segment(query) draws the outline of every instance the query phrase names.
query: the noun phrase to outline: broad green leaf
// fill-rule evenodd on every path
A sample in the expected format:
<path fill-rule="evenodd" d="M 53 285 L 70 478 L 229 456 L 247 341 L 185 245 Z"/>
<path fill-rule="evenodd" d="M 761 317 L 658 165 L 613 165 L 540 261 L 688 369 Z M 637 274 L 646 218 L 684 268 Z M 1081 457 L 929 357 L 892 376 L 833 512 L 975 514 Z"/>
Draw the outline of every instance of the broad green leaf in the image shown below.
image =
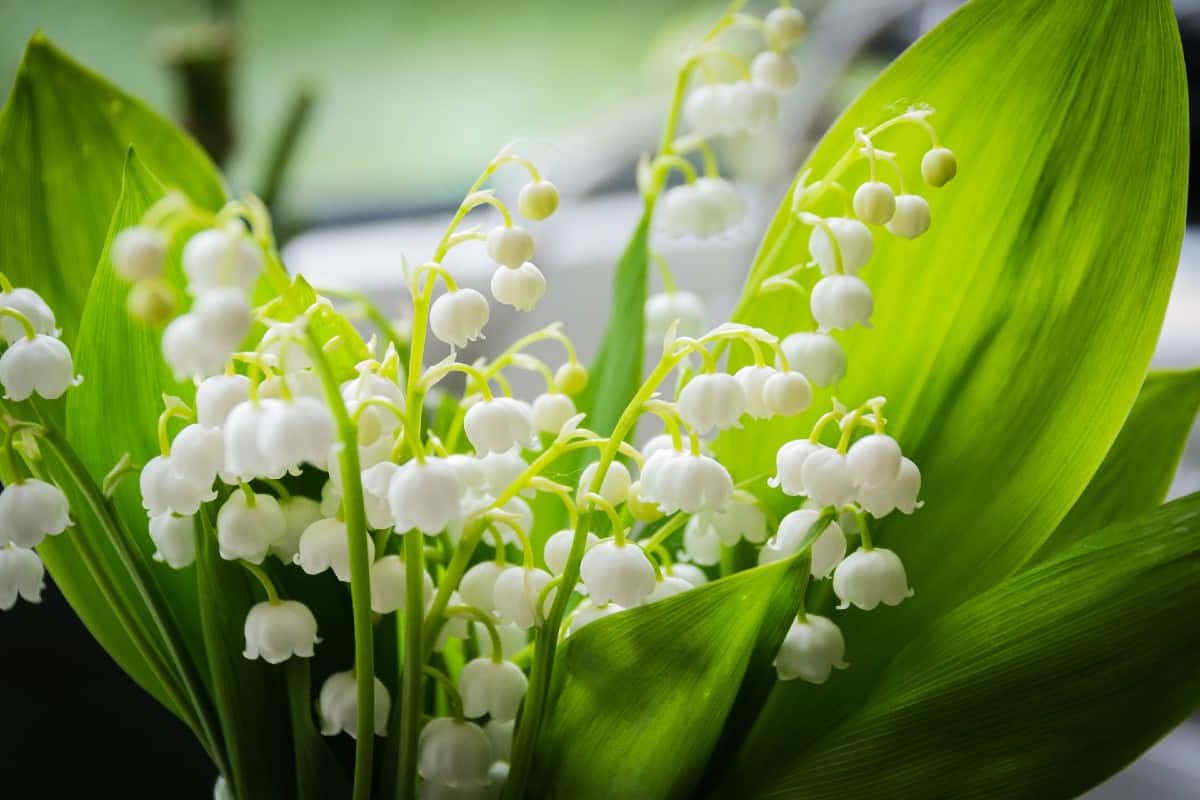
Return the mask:
<path fill-rule="evenodd" d="M 917 168 L 928 141 L 918 129 L 879 137 L 877 146 L 898 152 L 909 188 L 928 194 L 934 223 L 928 234 L 911 242 L 876 232 L 874 256 L 862 273 L 876 296 L 872 328 L 840 336 L 850 356 L 850 369 L 836 396 L 854 405 L 878 394 L 888 396 L 889 429 L 923 470 L 925 507 L 911 517 L 895 513 L 877 526 L 878 540 L 902 555 L 917 595 L 897 608 L 834 614 L 845 633 L 852 667 L 821 687 L 779 684 L 731 771 L 744 791 L 790 779 L 796 759 L 841 717 L 858 707 L 896 653 L 933 620 L 1009 575 L 1037 551 L 1078 498 L 1108 451 L 1137 394 L 1159 331 L 1178 256 L 1184 220 L 1188 144 L 1186 87 L 1175 21 L 1168 1 L 1099 4 L 1026 0 L 973 0 L 901 56 L 847 111 L 813 153 L 808 166 L 818 178 L 854 143 L 854 129 L 876 124 L 910 103 L 929 103 L 942 140 L 959 155 L 959 175 L 942 191 L 924 188 Z M 791 424 L 751 424 L 719 443 L 738 479 L 773 471 L 773 455 L 780 441 L 806 433 L 820 407 Z M 761 247 L 749 284 L 808 259 L 808 228 L 788 221 L 786 204 Z M 806 301 L 794 293 L 745 298 L 736 319 L 782 334 L 811 327 Z M 846 176 L 851 183 L 867 176 L 862 163 Z M 831 599 L 826 588 L 817 607 L 828 611 Z"/>
<path fill-rule="evenodd" d="M 744 572 L 665 600 L 593 622 L 569 637 L 558 652 L 550 712 L 540 739 L 528 796 L 587 798 L 689 796 L 722 733 L 724 721 L 737 702 L 754 703 L 759 690 L 752 681 L 769 668 L 797 608 L 809 562 L 799 559 L 790 560 Z"/>
<path fill-rule="evenodd" d="M 351 796 L 351 787 L 342 767 L 317 729 L 314 720 L 313 690 L 309 659 L 292 658 L 285 664 L 293 751 L 296 769 L 297 800 L 334 800 Z"/>
<path fill-rule="evenodd" d="M 1200 588 L 1200 495 L 1193 495 L 1083 538 L 1049 561 L 1009 579 L 960 606 L 909 643 L 881 677 L 864 706 L 790 764 L 787 774 L 763 788 L 763 795 L 815 798 L 880 797 L 1064 797 L 1077 795 L 1118 771 L 1200 705 L 1200 630 L 1193 621 Z"/>
<path fill-rule="evenodd" d="M 29 42 L 8 100 L 0 116 L 0 247 L 4 270 L 16 285 L 34 287 L 54 309 L 66 343 L 74 343 L 92 276 L 104 244 L 111 214 L 119 194 L 127 151 L 133 145 L 148 168 L 167 185 L 180 188 L 201 206 L 215 209 L 224 202 L 224 187 L 208 159 L 188 137 L 143 104 L 70 59 L 39 32 Z"/>
<path fill-rule="evenodd" d="M 290 779 L 294 774 L 288 699 L 285 689 L 285 667 L 243 657 L 244 622 L 249 609 L 263 597 L 246 570 L 219 557 L 215 531 L 204 509 L 196 517 L 198 535 L 196 570 L 205 648 L 213 686 L 213 698 L 218 710 L 229 757 L 231 774 L 227 775 L 237 798 L 291 798 L 297 795 Z"/>
<path fill-rule="evenodd" d="M 1033 558 L 1034 563 L 1051 557 L 1090 533 L 1114 523 L 1132 519 L 1162 502 L 1166 496 L 1187 442 L 1188 434 L 1200 409 L 1200 370 L 1175 372 L 1154 372 L 1149 375 L 1128 418 L 1103 463 L 1069 513 Z"/>

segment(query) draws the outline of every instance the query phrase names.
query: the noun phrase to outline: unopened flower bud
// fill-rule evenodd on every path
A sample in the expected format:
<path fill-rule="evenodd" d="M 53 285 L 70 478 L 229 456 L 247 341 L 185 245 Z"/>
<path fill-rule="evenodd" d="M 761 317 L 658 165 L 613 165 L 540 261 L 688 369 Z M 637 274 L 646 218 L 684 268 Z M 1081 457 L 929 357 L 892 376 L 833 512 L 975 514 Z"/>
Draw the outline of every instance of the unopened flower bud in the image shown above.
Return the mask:
<path fill-rule="evenodd" d="M 907 239 L 914 239 L 925 233 L 929 229 L 931 222 L 931 214 L 927 201 L 919 195 L 902 194 L 896 197 L 896 206 L 895 213 L 887 225 L 887 230 L 897 236 Z"/>
<path fill-rule="evenodd" d="M 792 48 L 802 40 L 806 31 L 806 21 L 802 12 L 794 8 L 788 7 L 778 7 L 770 11 L 765 17 L 766 35 L 769 46 L 775 50 L 786 50 Z"/>
<path fill-rule="evenodd" d="M 540 270 L 531 261 L 514 268 L 505 267 L 494 271 L 491 281 L 492 296 L 500 303 L 511 306 L 520 311 L 532 311 L 545 293 L 546 281 Z"/>
<path fill-rule="evenodd" d="M 491 719 L 506 722 L 514 720 L 528 685 L 527 677 L 517 665 L 509 661 L 494 661 L 487 656 L 471 660 L 464 666 L 459 678 L 459 688 L 462 698 L 464 716 L 474 718 L 490 715 Z"/>
<path fill-rule="evenodd" d="M 556 435 L 561 431 L 566 422 L 578 413 L 575 404 L 567 394 L 560 392 L 547 392 L 537 397 L 532 406 L 532 419 L 535 429 L 541 432 Z"/>
<path fill-rule="evenodd" d="M 252 506 L 243 491 L 236 491 L 229 496 L 218 512 L 216 525 L 220 556 L 227 560 L 244 560 L 254 564 L 261 564 L 272 544 L 282 538 L 286 531 L 286 521 L 275 497 L 263 494 L 255 494 Z"/>
<path fill-rule="evenodd" d="M 404 561 L 397 555 L 387 555 L 375 562 L 371 568 L 371 584 L 372 610 L 380 615 L 404 610 L 407 605 L 407 576 Z M 422 594 L 426 608 L 432 600 L 434 589 L 432 579 L 427 571 L 422 570 Z"/>
<path fill-rule="evenodd" d="M 812 388 L 803 373 L 789 372 L 776 372 L 766 380 L 761 391 L 764 407 L 770 415 L 791 416 L 807 411 L 812 399 Z"/>
<path fill-rule="evenodd" d="M 625 465 L 618 461 L 613 461 L 609 465 L 597 493 L 613 506 L 617 506 L 624 502 L 628 496 L 632 480 L 629 472 Z M 578 485 L 579 489 L 579 502 L 584 503 L 583 496 L 591 491 L 599 466 L 598 462 L 593 462 L 586 467 L 580 477 Z"/>
<path fill-rule="evenodd" d="M 760 52 L 751 63 L 751 70 L 753 81 L 760 86 L 775 91 L 784 91 L 795 85 L 798 79 L 798 70 L 791 58 L 782 53 L 771 50 Z"/>
<path fill-rule="evenodd" d="M 957 164 L 956 159 L 952 151 L 946 148 L 934 148 L 924 154 L 921 164 L 921 171 L 924 181 L 931 186 L 940 188 L 954 178 L 957 172 Z"/>
<path fill-rule="evenodd" d="M 810 300 L 811 311 L 815 320 L 822 329 L 848 329 L 856 325 L 870 328 L 870 318 L 873 311 L 873 297 L 867 284 L 857 277 L 850 275 L 830 275 L 819 280 L 813 288 Z"/>
<path fill-rule="evenodd" d="M 878 181 L 868 181 L 859 186 L 853 197 L 853 204 L 854 212 L 859 219 L 868 224 L 883 225 L 891 220 L 897 209 L 897 199 L 891 187 L 886 183 Z"/>
<path fill-rule="evenodd" d="M 156 547 L 153 559 L 163 563 L 174 569 L 181 569 L 193 564 L 196 555 L 194 521 L 193 516 L 181 516 L 168 512 L 151 517 L 149 523 L 149 535 Z"/>
<path fill-rule="evenodd" d="M 534 240 L 529 232 L 518 226 L 497 226 L 488 232 L 485 242 L 486 252 L 497 264 L 514 270 L 519 268 L 534 256 Z"/>
<path fill-rule="evenodd" d="M 540 569 L 527 570 L 519 566 L 511 566 L 499 574 L 494 585 L 494 601 L 496 614 L 502 621 L 514 624 L 525 630 L 542 623 L 546 611 L 552 605 L 558 589 L 553 587 L 547 594 L 542 608 L 535 608 L 539 595 L 553 577 L 547 572 Z"/>
<path fill-rule="evenodd" d="M 747 399 L 741 384 L 734 376 L 723 373 L 697 375 L 684 386 L 678 398 L 677 409 L 681 418 L 700 435 L 705 435 L 714 429 L 723 430 L 734 427 L 747 407 Z"/>
<path fill-rule="evenodd" d="M 653 590 L 656 584 L 654 568 L 642 548 L 635 543 L 629 542 L 619 545 L 612 539 L 599 542 L 585 553 L 581 565 L 580 574 L 593 603 L 600 605 L 611 601 L 626 607 L 640 605 Z"/>
<path fill-rule="evenodd" d="M 140 323 L 150 326 L 159 326 L 168 322 L 176 314 L 177 304 L 175 292 L 166 281 L 156 279 L 140 280 L 131 288 L 126 300 L 126 308 L 131 318 Z"/>
<path fill-rule="evenodd" d="M 520 214 L 527 219 L 538 221 L 548 218 L 556 211 L 559 205 L 559 194 L 554 184 L 546 180 L 538 180 L 526 184 L 520 191 L 518 195 L 518 209 Z"/>
<path fill-rule="evenodd" d="M 251 660 L 261 658 L 271 664 L 278 664 L 294 656 L 308 658 L 313 656 L 315 644 L 319 643 L 316 620 L 311 611 L 303 604 L 295 601 L 284 600 L 276 602 L 264 601 L 253 606 L 247 615 L 244 628 L 245 644 L 244 657 Z"/>
<path fill-rule="evenodd" d="M 333 736 L 344 732 L 357 739 L 357 679 L 353 670 L 330 674 L 323 684 L 318 697 L 317 708 L 323 736 Z M 391 707 L 390 695 L 382 682 L 374 678 L 374 731 L 376 736 L 387 736 L 387 722 Z"/>
<path fill-rule="evenodd" d="M 804 620 L 794 622 L 788 632 L 775 661 L 778 677 L 783 681 L 799 678 L 810 683 L 821 684 L 826 681 L 834 668 L 843 669 L 848 666 L 844 661 L 845 645 L 842 633 L 833 622 L 824 617 L 806 613 Z"/>
<path fill-rule="evenodd" d="M 533 438 L 532 410 L 528 404 L 510 397 L 496 397 L 475 403 L 466 412 L 463 423 L 464 432 L 474 448 L 481 456 L 490 453 L 504 453 L 515 447 L 529 447 Z"/>
<path fill-rule="evenodd" d="M 401 466 L 392 477 L 388 492 L 388 497 L 397 531 L 402 532 L 415 528 L 428 535 L 436 535 L 460 515 L 463 490 L 456 470 L 443 459 L 432 457 L 422 462 L 410 461 Z"/>
<path fill-rule="evenodd" d="M 675 332 L 677 336 L 688 337 L 699 337 L 707 328 L 707 313 L 704 301 L 697 295 L 682 290 L 669 293 L 656 293 L 647 298 L 645 309 L 645 338 L 647 346 L 660 346 L 672 324 L 676 325 Z"/>
<path fill-rule="evenodd" d="M 73 363 L 70 351 L 62 341 L 47 334 L 38 334 L 32 339 L 22 337 L 12 342 L 0 357 L 0 381 L 5 391 L 5 398 L 19 401 L 24 400 L 35 394 L 46 399 L 56 399 L 62 396 L 67 389 L 79 382 L 73 372 Z"/>
<path fill-rule="evenodd" d="M 825 225 L 831 230 L 836 240 L 841 258 L 842 269 L 846 275 L 854 275 L 869 261 L 873 253 L 873 239 L 869 230 L 862 221 L 846 217 L 837 217 L 824 220 L 826 224 L 814 226 L 809 241 L 810 253 L 825 276 L 837 275 L 837 255 L 825 229 Z"/>
<path fill-rule="evenodd" d="M 561 392 L 572 396 L 577 395 L 587 387 L 588 375 L 586 368 L 582 365 L 574 362 L 568 362 L 561 365 L 556 372 L 554 378 L 555 387 Z"/>
<path fill-rule="evenodd" d="M 164 270 L 167 248 L 167 238 L 165 234 L 155 229 L 140 225 L 124 229 L 114 239 L 111 246 L 111 258 L 115 272 L 124 280 L 134 282 L 161 277 Z"/>
<path fill-rule="evenodd" d="M 189 239 L 182 252 L 182 266 L 188 280 L 188 292 L 197 297 L 217 287 L 236 287 L 247 295 L 251 293 L 263 268 L 262 256 L 258 247 L 240 226 L 236 225 L 221 229 L 210 229 L 199 232 Z"/>
<path fill-rule="evenodd" d="M 782 340 L 781 345 L 791 368 L 800 372 L 818 386 L 829 386 L 838 382 L 845 375 L 847 367 L 847 357 L 840 344 L 827 333 L 812 333 L 805 332 L 791 334 Z"/>
<path fill-rule="evenodd" d="M 841 601 L 839 608 L 843 609 L 853 605 L 868 612 L 882 603 L 891 606 L 899 605 L 906 598 L 912 596 L 902 562 L 893 551 L 881 548 L 857 550 L 840 563 L 834 572 L 833 585 L 835 593 Z"/>
<path fill-rule="evenodd" d="M 30 603 L 40 603 L 44 582 L 45 568 L 34 550 L 0 544 L 0 611 L 8 611 L 14 607 L 18 597 Z"/>
<path fill-rule="evenodd" d="M 429 312 L 429 324 L 433 335 L 443 342 L 462 349 L 470 342 L 482 337 L 482 331 L 490 316 L 490 307 L 485 297 L 475 289 L 461 288 L 456 291 L 444 293 L 433 302 Z"/>
<path fill-rule="evenodd" d="M 423 728 L 419 737 L 418 772 L 427 781 L 442 784 L 453 789 L 458 787 L 471 788 L 488 784 L 489 772 L 494 757 L 491 741 L 481 728 L 473 723 L 443 717 L 431 720 Z"/>
<path fill-rule="evenodd" d="M 564 571 L 568 562 L 574 539 L 574 529 L 567 528 L 556 532 L 547 539 L 543 552 L 543 557 L 547 567 L 553 575 L 561 575 Z M 594 534 L 589 531 L 586 536 L 584 550 L 585 552 L 597 543 L 600 539 Z"/>

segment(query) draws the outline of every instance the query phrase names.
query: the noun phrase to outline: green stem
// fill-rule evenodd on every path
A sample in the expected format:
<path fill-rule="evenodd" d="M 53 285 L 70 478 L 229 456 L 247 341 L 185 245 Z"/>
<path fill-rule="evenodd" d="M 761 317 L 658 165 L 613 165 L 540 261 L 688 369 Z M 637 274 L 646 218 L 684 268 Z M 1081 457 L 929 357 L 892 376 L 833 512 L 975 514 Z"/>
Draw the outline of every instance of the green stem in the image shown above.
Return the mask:
<path fill-rule="evenodd" d="M 337 380 L 322 348 L 322 344 L 309 325 L 305 327 L 309 353 L 335 421 L 340 442 L 338 465 L 342 480 L 342 506 L 347 533 L 351 576 L 351 595 L 354 635 L 357 708 L 353 800 L 369 800 L 371 793 L 374 742 L 374 651 L 370 583 L 370 561 L 367 546 L 367 528 L 359 458 L 357 430 L 347 411 Z"/>
<path fill-rule="evenodd" d="M 401 713 L 399 767 L 396 788 L 398 798 L 410 797 L 416 788 L 416 763 L 422 705 L 422 676 L 424 657 L 422 626 L 424 622 L 423 572 L 423 534 L 415 529 L 405 533 L 406 597 L 403 664 L 400 715 Z M 442 583 L 447 584 L 444 576 Z"/>

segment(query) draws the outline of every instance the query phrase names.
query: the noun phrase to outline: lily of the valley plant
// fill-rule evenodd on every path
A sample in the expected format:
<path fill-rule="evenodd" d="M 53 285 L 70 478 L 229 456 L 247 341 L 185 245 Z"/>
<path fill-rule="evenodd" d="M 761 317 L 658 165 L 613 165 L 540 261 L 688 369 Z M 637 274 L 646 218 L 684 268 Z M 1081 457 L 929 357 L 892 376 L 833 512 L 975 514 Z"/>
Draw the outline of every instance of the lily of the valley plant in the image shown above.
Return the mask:
<path fill-rule="evenodd" d="M 567 321 L 492 346 L 494 358 L 461 358 L 495 315 L 532 311 L 557 273 L 536 255 L 536 224 L 559 211 L 558 189 L 511 147 L 485 165 L 431 252 L 396 259 L 412 300 L 411 323 L 396 324 L 367 297 L 313 287 L 285 271 L 265 208 L 251 195 L 231 201 L 192 144 L 136 103 L 34 39 L 1 122 L 3 221 L 0 608 L 39 600 L 46 566 L 112 657 L 193 730 L 218 770 L 218 798 L 1073 795 L 1121 768 L 1200 701 L 1200 642 L 1186 611 L 1200 603 L 1198 500 L 1160 504 L 1200 395 L 1197 373 L 1144 377 L 1179 252 L 1187 145 L 1182 67 L 1169 5 L 974 0 L 904 55 L 832 128 L 790 187 L 765 237 L 732 320 L 710 328 L 702 300 L 686 291 L 688 264 L 657 251 L 670 238 L 717 238 L 744 224 L 741 191 L 720 169 L 728 139 L 770 133 L 802 74 L 791 55 L 806 34 L 805 18 L 788 4 L 754 15 L 735 2 L 682 58 L 662 140 L 636 168 L 645 213 L 616 272 L 613 318 L 595 361 L 581 364 Z M 458 247 L 482 248 L 494 265 L 489 296 L 459 284 L 443 262 Z M 38 98 L 52 90 L 75 97 L 70 138 Z M 501 169 L 525 175 L 515 200 L 488 186 Z M 533 372 L 545 389 L 524 398 L 510 388 L 514 372 Z M 759 37 L 756 55 L 725 43 L 733 28 Z M 665 291 L 647 294 L 653 265 Z"/>

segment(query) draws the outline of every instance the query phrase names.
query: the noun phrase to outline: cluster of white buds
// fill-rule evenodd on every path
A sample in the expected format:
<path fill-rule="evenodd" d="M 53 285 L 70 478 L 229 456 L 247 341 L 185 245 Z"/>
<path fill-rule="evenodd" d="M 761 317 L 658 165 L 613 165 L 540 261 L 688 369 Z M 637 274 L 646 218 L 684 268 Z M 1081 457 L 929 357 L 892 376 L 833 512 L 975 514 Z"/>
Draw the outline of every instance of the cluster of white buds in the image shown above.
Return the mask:
<path fill-rule="evenodd" d="M 43 586 L 44 566 L 34 550 L 46 537 L 60 534 L 72 525 L 67 497 L 57 485 L 49 481 L 27 476 L 20 465 L 19 454 L 29 461 L 28 449 L 20 448 L 20 443 L 27 434 L 35 439 L 42 430 L 41 425 L 17 421 L 5 408 L 0 456 L 0 610 L 10 610 L 20 597 L 31 603 L 39 602 Z M 60 339 L 53 311 L 40 295 L 28 288 L 15 288 L 4 274 L 0 272 L 0 338 L 5 349 L 0 356 L 0 379 L 5 399 L 22 401 L 40 398 L 51 400 L 59 398 L 82 378 L 75 377 L 71 352 Z"/>

